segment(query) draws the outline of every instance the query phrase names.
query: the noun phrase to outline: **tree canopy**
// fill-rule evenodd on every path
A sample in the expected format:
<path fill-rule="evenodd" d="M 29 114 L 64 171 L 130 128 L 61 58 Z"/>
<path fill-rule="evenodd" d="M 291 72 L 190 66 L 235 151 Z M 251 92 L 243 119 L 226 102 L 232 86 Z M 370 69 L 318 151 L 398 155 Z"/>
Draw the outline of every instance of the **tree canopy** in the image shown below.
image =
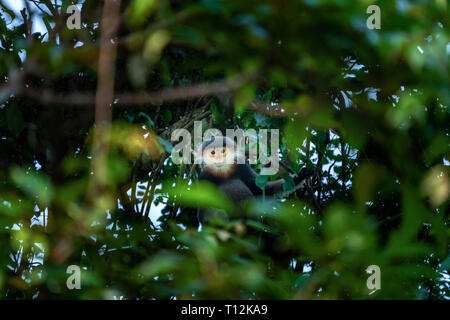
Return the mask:
<path fill-rule="evenodd" d="M 449 212 L 450 104 L 449 77 L 450 38 L 447 1 L 407 0 L 372 1 L 364 0 L 184 0 L 24 1 L 23 9 L 14 11 L 10 1 L 0 1 L 0 298 L 9 299 L 450 299 Z M 273 197 L 255 197 L 245 208 L 254 229 L 274 235 L 275 256 L 260 250 L 259 239 L 239 217 L 222 226 L 199 226 L 195 209 L 222 205 L 223 196 L 214 188 L 196 183 L 200 168 L 196 164 L 173 163 L 171 132 L 181 128 L 193 132 L 196 120 L 206 129 L 280 130 L 280 172 L 274 176 L 258 176 L 259 186 L 282 176 L 287 180 L 283 193 Z M 307 180 L 306 192 L 297 192 L 292 177 L 306 166 L 316 174 Z M 368 289 L 366 269 L 374 264 L 381 269 L 381 289 Z M 69 265 L 81 267 L 81 289 L 68 290 Z M 380 9 L 380 29 L 368 29 L 368 6 L 376 4 Z M 78 29 L 77 12 L 72 5 L 81 10 Z"/>

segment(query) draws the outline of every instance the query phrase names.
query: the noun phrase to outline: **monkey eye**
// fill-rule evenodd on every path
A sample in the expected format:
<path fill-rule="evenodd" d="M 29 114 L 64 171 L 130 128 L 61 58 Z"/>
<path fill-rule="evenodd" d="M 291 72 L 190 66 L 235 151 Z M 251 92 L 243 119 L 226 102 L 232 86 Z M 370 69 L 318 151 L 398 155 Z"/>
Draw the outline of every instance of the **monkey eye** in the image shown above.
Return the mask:
<path fill-rule="evenodd" d="M 225 153 L 225 149 L 222 149 L 222 153 Z"/>
<path fill-rule="evenodd" d="M 215 153 L 214 149 L 212 152 L 211 150 L 211 154 L 214 155 Z"/>

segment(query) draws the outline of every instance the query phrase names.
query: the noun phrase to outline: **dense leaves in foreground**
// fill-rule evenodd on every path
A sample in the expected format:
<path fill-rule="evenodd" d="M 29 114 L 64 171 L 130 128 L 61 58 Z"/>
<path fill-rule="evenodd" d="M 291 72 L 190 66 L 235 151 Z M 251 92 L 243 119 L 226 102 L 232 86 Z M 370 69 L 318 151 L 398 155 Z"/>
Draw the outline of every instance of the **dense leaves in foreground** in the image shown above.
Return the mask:
<path fill-rule="evenodd" d="M 210 298 L 233 299 L 449 299 L 450 293 L 449 227 L 449 42 L 448 10 L 446 1 L 375 1 L 381 9 L 381 29 L 368 30 L 366 10 L 371 1 L 340 0 L 226 1 L 130 0 L 121 2 L 115 64 L 113 112 L 103 168 L 93 166 L 94 120 L 103 1 L 80 1 L 81 29 L 68 29 L 66 8 L 78 1 L 46 1 L 27 1 L 22 12 L 11 10 L 10 1 L 0 1 L 0 297 L 4 299 L 206 299 Z M 277 196 L 252 199 L 242 210 L 250 219 L 232 219 L 227 225 L 198 228 L 196 207 L 220 206 L 223 196 L 209 186 L 196 185 L 199 166 L 172 162 L 172 130 L 183 127 L 193 133 L 194 120 L 201 122 L 203 129 L 280 129 L 280 171 L 276 177 L 259 176 L 258 183 L 263 186 L 269 179 L 286 177 L 285 193 Z M 306 192 L 297 192 L 290 176 L 307 166 L 317 173 L 308 180 Z M 81 267 L 81 290 L 69 290 L 66 285 L 68 265 Z M 374 264 L 381 268 L 381 290 L 368 289 L 366 268 Z M 271 250 L 261 250 L 262 233 L 272 237 Z M 94 176 L 100 176 L 100 191 L 92 187 Z"/>

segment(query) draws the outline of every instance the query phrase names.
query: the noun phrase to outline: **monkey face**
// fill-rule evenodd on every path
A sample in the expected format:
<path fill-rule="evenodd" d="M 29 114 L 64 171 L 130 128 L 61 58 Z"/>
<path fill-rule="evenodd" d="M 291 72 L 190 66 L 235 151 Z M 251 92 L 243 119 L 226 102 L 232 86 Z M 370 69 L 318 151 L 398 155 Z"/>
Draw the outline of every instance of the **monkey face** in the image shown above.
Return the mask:
<path fill-rule="evenodd" d="M 205 164 L 219 167 L 232 164 L 234 163 L 234 152 L 233 148 L 227 147 L 212 147 L 210 148 L 206 148 L 203 152 L 203 160 Z"/>

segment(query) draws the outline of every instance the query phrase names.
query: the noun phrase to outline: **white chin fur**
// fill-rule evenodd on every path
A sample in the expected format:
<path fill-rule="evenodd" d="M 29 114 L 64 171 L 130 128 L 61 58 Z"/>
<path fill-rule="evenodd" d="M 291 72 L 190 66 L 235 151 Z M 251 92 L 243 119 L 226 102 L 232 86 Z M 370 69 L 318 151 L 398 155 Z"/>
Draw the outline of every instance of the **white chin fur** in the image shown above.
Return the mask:
<path fill-rule="evenodd" d="M 218 174 L 219 175 L 228 173 L 231 170 L 235 163 L 242 163 L 238 160 L 244 159 L 243 158 L 240 153 L 230 153 L 223 162 L 216 162 L 206 156 L 203 160 L 204 160 L 204 166 L 209 169 L 209 170 Z"/>
<path fill-rule="evenodd" d="M 206 165 L 207 168 L 215 172 L 220 173 L 224 173 L 228 172 L 231 168 L 233 164 L 223 163 L 217 163 L 215 164 L 210 164 Z"/>

